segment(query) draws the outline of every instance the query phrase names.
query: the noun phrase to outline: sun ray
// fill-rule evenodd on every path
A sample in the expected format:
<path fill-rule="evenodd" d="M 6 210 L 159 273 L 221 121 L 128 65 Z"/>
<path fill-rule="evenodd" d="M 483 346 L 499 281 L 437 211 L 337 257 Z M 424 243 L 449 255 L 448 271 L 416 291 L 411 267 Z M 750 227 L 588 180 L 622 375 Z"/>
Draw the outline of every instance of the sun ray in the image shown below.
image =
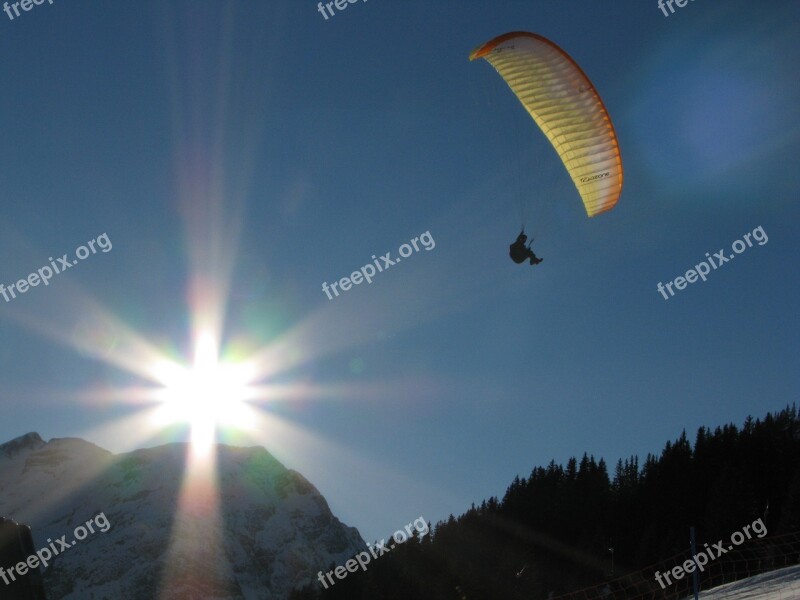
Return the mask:
<path fill-rule="evenodd" d="M 219 588 L 225 585 L 230 569 L 225 552 L 220 550 L 223 546 L 219 493 L 217 483 L 216 462 L 214 454 L 209 452 L 198 454 L 190 444 L 187 448 L 186 466 L 177 504 L 167 553 L 166 566 L 162 576 L 159 597 L 165 599 L 195 597 L 199 590 L 216 592 L 208 596 L 218 597 Z"/>
<path fill-rule="evenodd" d="M 324 305 L 278 338 L 256 344 L 255 353 L 225 360 L 225 328 L 246 205 L 268 100 L 274 94 L 262 72 L 255 77 L 231 48 L 234 16 L 228 12 L 221 26 L 225 32 L 221 48 L 192 47 L 215 37 L 193 30 L 186 40 L 178 39 L 170 24 L 164 29 L 168 75 L 173 104 L 173 140 L 174 206 L 180 215 L 187 268 L 185 310 L 188 323 L 188 349 L 176 350 L 154 336 L 141 333 L 65 279 L 60 285 L 65 297 L 58 317 L 46 317 L 15 309 L 13 318 L 25 327 L 143 382 L 115 388 L 94 387 L 65 394 L 72 400 L 93 407 L 133 407 L 134 411 L 96 426 L 88 434 L 135 447 L 164 435 L 178 441 L 188 430 L 187 454 L 160 597 L 179 597 L 196 582 L 213 581 L 227 568 L 221 559 L 220 494 L 217 483 L 215 443 L 220 436 L 247 437 L 278 452 L 302 454 L 304 467 L 330 452 L 335 459 L 369 473 L 388 490 L 393 481 L 402 481 L 408 491 L 415 489 L 414 480 L 345 449 L 270 412 L 271 402 L 365 398 L 391 394 L 387 383 L 364 382 L 319 384 L 275 382 L 276 377 L 350 347 L 376 340 L 433 315 L 425 296 L 408 286 L 402 273 L 384 283 L 372 308 L 365 295 L 346 305 Z M 350 499 L 351 490 L 338 477 L 325 480 L 344 498 Z M 387 316 L 374 306 L 388 305 L 389 297 L 399 299 L 402 308 Z M 264 36 L 260 30 L 251 41 L 278 45 L 279 36 Z M 216 95 L 199 94 L 207 85 Z M 242 75 L 254 86 L 240 85 Z"/>

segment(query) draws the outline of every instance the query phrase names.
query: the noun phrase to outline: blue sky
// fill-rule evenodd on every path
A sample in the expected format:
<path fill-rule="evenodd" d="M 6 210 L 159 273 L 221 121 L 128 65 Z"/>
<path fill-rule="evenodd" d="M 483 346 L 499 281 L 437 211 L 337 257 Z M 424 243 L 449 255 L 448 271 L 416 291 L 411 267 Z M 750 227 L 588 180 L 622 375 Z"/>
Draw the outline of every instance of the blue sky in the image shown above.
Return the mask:
<path fill-rule="evenodd" d="M 188 438 L 186 428 L 153 429 L 118 389 L 154 384 L 127 368 L 133 336 L 178 361 L 191 357 L 192 285 L 201 275 L 225 303 L 222 341 L 226 356 L 266 355 L 272 368 L 261 384 L 291 391 L 258 404 L 272 427 L 223 433 L 227 443 L 262 445 L 321 489 L 335 514 L 370 539 L 382 537 L 421 515 L 435 522 L 503 491 L 516 474 L 587 451 L 613 465 L 619 457 L 656 451 L 682 431 L 760 416 L 795 400 L 798 387 L 797 247 L 800 131 L 798 3 L 697 0 L 665 18 L 653 0 L 504 2 L 358 2 L 325 21 L 312 1 L 186 1 L 89 4 L 56 0 L 9 20 L 0 12 L 0 257 L 0 281 L 7 286 L 105 232 L 114 245 L 8 303 L 0 297 L 0 441 L 37 430 L 43 437 L 82 437 L 116 452 Z M 488 63 L 466 59 L 473 48 L 503 32 L 529 30 L 551 38 L 574 57 L 597 87 L 615 123 L 625 168 L 624 191 L 615 210 L 591 219 L 548 143 Z M 655 288 L 760 226 L 769 238 L 665 302 Z M 320 289 L 428 230 L 436 244 L 331 301 Z M 544 263 L 534 268 L 512 264 L 506 250 L 519 228 L 515 202 L 531 202 L 529 229 Z"/>

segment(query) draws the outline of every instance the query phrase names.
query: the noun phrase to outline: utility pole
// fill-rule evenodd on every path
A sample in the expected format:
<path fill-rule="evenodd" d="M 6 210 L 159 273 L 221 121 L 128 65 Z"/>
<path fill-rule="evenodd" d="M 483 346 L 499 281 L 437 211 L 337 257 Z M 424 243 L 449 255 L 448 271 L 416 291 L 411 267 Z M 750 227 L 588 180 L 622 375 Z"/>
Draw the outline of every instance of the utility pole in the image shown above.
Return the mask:
<path fill-rule="evenodd" d="M 691 525 L 690 530 L 691 547 L 692 561 L 696 555 L 696 544 L 695 527 Z M 695 600 L 699 600 L 698 572 L 696 567 L 693 572 L 693 582 L 694 596 Z"/>

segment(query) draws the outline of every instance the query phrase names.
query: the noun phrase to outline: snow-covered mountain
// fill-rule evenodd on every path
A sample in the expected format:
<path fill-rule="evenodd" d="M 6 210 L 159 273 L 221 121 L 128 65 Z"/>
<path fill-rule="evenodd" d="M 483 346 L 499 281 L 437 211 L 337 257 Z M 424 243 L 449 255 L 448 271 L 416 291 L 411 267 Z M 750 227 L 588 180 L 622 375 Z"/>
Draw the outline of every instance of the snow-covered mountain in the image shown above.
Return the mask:
<path fill-rule="evenodd" d="M 93 521 L 95 532 L 61 552 L 42 574 L 49 600 L 192 598 L 236 598 L 264 600 L 285 598 L 293 587 L 315 578 L 332 563 L 341 564 L 366 547 L 358 531 L 341 523 L 332 513 L 319 491 L 298 473 L 285 468 L 262 447 L 243 448 L 221 445 L 217 449 L 215 480 L 187 480 L 187 444 L 173 444 L 116 455 L 81 439 L 54 439 L 46 443 L 34 432 L 0 446 L 0 515 L 32 526 L 36 549 L 49 547 L 48 538 L 58 550 L 58 539 L 66 535 L 67 543 L 75 539 L 75 529 L 102 513 L 111 527 L 103 534 L 104 519 Z"/>

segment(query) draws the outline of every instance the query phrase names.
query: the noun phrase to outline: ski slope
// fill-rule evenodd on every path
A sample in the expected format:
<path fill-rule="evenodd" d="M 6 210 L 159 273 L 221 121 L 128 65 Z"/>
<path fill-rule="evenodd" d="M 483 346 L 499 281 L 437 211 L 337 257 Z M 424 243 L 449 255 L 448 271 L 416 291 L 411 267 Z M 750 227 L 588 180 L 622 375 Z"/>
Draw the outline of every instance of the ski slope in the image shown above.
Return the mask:
<path fill-rule="evenodd" d="M 800 566 L 793 566 L 723 585 L 699 594 L 701 600 L 791 600 L 795 599 L 800 600 Z"/>

